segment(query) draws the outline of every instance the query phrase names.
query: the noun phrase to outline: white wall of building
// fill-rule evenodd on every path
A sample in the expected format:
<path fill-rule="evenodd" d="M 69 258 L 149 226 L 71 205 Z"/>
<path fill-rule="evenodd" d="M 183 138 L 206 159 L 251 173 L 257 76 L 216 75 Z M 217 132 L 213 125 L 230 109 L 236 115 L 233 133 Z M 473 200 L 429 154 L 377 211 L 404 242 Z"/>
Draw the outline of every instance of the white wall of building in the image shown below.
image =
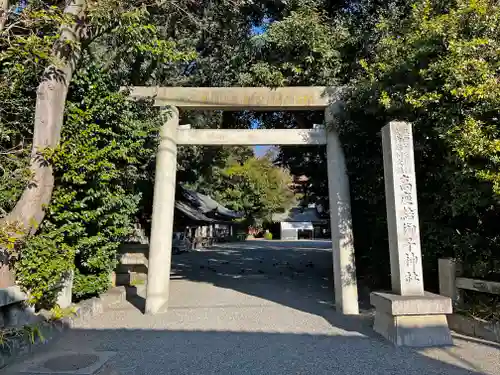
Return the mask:
<path fill-rule="evenodd" d="M 312 222 L 280 222 L 281 232 L 281 240 L 298 240 L 298 230 L 314 230 Z"/>

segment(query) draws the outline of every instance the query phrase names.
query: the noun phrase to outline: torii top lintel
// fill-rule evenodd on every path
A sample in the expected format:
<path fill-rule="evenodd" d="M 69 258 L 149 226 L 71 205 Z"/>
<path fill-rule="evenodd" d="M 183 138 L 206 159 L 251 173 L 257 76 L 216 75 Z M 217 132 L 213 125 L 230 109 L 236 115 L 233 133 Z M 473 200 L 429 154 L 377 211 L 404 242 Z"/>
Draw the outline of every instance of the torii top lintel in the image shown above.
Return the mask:
<path fill-rule="evenodd" d="M 277 88 L 257 87 L 151 87 L 137 86 L 130 88 L 130 96 L 136 98 L 155 98 L 155 106 L 174 106 L 182 108 L 208 110 L 259 110 L 263 111 L 276 110 L 322 110 L 332 102 L 330 89 L 326 87 L 281 87 Z"/>

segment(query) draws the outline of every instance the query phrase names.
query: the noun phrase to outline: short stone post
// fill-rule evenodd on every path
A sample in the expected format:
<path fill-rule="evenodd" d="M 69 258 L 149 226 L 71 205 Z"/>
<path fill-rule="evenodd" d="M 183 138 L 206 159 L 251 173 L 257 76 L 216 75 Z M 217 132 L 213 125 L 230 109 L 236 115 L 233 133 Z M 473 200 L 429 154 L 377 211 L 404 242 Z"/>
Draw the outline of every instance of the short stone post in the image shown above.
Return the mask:
<path fill-rule="evenodd" d="M 358 295 L 352 227 L 349 183 L 343 150 L 337 133 L 334 129 L 334 118 L 331 107 L 325 111 L 325 122 L 330 127 L 327 137 L 327 167 L 330 210 L 333 264 L 335 291 L 335 301 L 336 309 L 346 315 L 359 315 Z"/>
<path fill-rule="evenodd" d="M 453 344 L 445 315 L 452 312 L 451 300 L 447 297 L 424 292 L 423 275 L 421 255 L 417 198 L 412 131 L 411 124 L 402 122 L 391 122 L 382 129 L 383 156 L 389 245 L 391 269 L 392 293 L 373 292 L 369 298 L 376 309 L 374 329 L 388 339 L 397 345 L 417 347 L 448 345 Z"/>
<path fill-rule="evenodd" d="M 60 308 L 65 309 L 71 306 L 72 302 L 72 292 L 74 276 L 74 270 L 69 270 L 71 271 L 66 272 L 61 281 L 62 287 L 58 293 L 56 302 Z"/>
<path fill-rule="evenodd" d="M 146 314 L 155 314 L 168 302 L 171 260 L 176 181 L 177 149 L 176 139 L 179 120 L 179 113 L 176 107 L 169 107 L 169 118 L 160 130 L 160 142 L 157 154 L 153 204 L 152 221 L 149 251 L 147 292 L 145 310 Z"/>
<path fill-rule="evenodd" d="M 460 291 L 457 287 L 456 282 L 456 278 L 461 275 L 461 265 L 453 259 L 438 259 L 439 285 L 439 290 L 441 295 L 451 298 L 451 299 L 455 306 L 460 303 Z"/>

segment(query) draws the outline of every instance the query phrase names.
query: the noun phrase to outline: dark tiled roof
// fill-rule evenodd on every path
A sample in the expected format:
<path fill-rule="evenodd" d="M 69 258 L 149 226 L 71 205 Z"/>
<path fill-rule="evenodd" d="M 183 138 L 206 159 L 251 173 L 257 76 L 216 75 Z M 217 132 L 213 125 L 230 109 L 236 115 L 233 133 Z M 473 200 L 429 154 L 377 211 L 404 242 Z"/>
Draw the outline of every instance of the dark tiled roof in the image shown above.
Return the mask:
<path fill-rule="evenodd" d="M 237 218 L 241 218 L 243 215 L 237 212 L 231 210 L 225 207 L 210 197 L 192 190 L 187 189 L 183 187 L 178 187 L 175 207 L 190 219 L 195 221 L 208 222 L 214 222 L 229 221 Z"/>

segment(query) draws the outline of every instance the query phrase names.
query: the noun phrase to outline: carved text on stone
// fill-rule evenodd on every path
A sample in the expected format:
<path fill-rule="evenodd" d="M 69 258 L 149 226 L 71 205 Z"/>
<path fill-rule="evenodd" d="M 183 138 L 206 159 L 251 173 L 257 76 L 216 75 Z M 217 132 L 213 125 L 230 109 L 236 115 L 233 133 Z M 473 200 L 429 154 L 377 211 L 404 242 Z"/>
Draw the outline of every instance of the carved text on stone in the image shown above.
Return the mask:
<path fill-rule="evenodd" d="M 399 219 L 402 231 L 400 247 L 402 252 L 404 269 L 403 275 L 405 283 L 421 282 L 421 277 L 419 269 L 420 258 L 418 221 L 416 203 L 416 197 L 414 196 L 415 176 L 414 170 L 410 153 L 411 151 L 411 128 L 407 127 L 404 128 L 396 126 L 394 130 L 395 154 L 394 177 L 398 187 L 399 192 L 396 196 L 400 200 L 399 207 Z"/>

